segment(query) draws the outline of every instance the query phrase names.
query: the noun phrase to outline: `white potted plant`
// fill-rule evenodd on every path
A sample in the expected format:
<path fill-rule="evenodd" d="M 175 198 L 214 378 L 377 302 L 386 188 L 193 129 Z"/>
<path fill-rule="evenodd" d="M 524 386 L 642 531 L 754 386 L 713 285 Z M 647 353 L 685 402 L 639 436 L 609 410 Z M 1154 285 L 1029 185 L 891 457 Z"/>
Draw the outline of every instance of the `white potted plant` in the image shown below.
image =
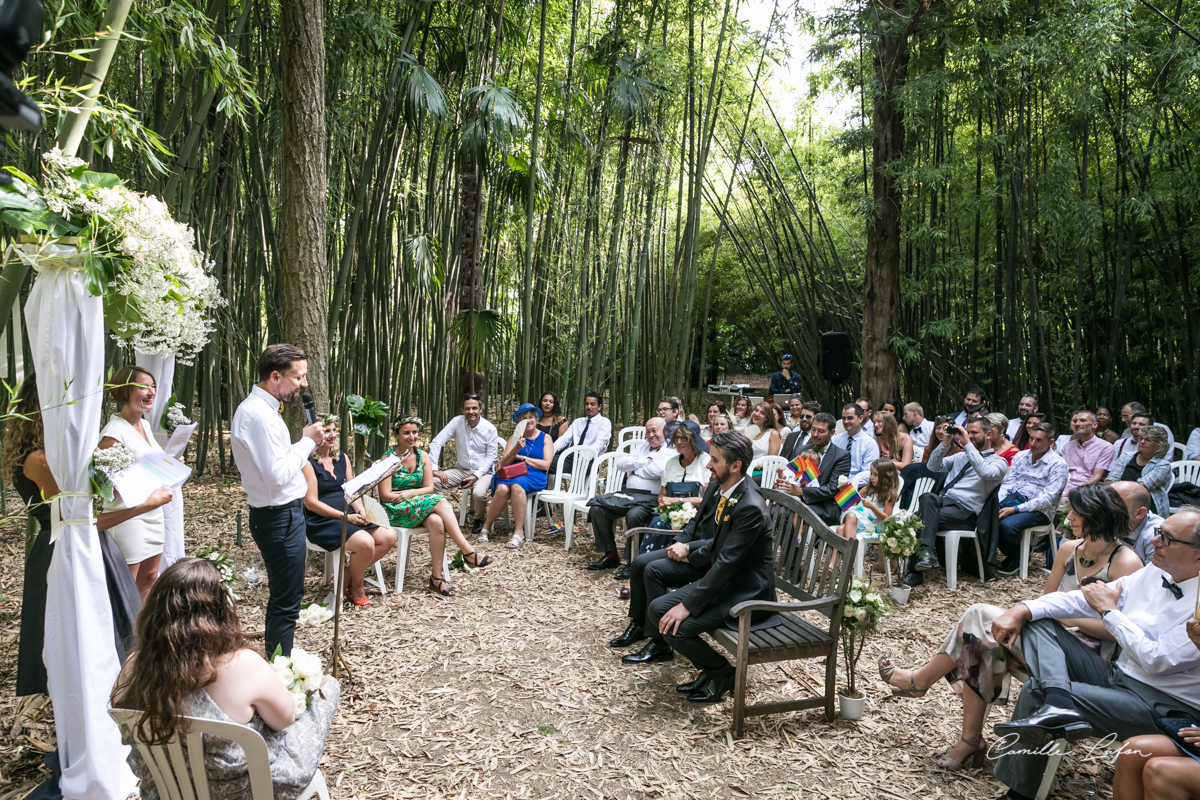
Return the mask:
<path fill-rule="evenodd" d="M 919 545 L 918 534 L 922 526 L 920 518 L 906 510 L 900 510 L 880 522 L 879 546 L 885 558 L 897 565 L 895 575 L 900 576 L 904 574 L 903 564 L 906 559 L 916 552 Z M 908 603 L 911 588 L 900 582 L 890 587 L 893 600 L 901 605 Z"/>
<path fill-rule="evenodd" d="M 842 651 L 847 674 L 847 686 L 839 692 L 839 714 L 841 718 L 855 720 L 861 718 L 865 702 L 865 694 L 856 687 L 856 668 L 867 638 L 878 630 L 878 621 L 885 609 L 883 598 L 871 583 L 862 579 L 855 579 L 850 588 L 843 609 L 841 628 Z"/>

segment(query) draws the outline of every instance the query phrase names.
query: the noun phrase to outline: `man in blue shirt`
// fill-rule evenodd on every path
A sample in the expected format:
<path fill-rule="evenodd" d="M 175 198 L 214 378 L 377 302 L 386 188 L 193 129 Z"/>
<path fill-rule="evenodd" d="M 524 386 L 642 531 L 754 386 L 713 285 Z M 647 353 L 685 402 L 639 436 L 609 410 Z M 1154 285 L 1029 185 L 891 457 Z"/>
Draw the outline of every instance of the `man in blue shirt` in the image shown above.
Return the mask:
<path fill-rule="evenodd" d="M 781 370 L 771 376 L 766 398 L 767 402 L 774 402 L 774 395 L 800 395 L 801 388 L 800 377 L 792 369 L 792 355 L 784 354 L 781 360 Z"/>

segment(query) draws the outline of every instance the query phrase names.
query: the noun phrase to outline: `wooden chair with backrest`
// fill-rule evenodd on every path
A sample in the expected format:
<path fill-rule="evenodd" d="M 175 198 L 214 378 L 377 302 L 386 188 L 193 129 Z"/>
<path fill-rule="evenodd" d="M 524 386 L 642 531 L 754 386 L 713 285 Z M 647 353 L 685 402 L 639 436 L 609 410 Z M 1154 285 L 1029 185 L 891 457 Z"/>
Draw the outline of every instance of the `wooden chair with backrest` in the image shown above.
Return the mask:
<path fill-rule="evenodd" d="M 834 719 L 839 638 L 843 607 L 851 580 L 858 540 L 842 538 L 826 526 L 811 508 L 792 496 L 770 489 L 761 489 L 762 496 L 769 501 L 769 521 L 774 537 L 776 591 L 789 597 L 784 602 L 748 601 L 735 605 L 729 613 L 740 621 L 737 632 L 722 628 L 711 633 L 714 640 L 736 656 L 736 671 L 733 735 L 742 736 L 745 717 L 812 708 L 824 708 L 826 720 Z M 747 706 L 745 701 L 748 666 L 755 664 L 812 659 L 825 658 L 824 694 L 820 696 Z M 783 619 L 779 626 L 751 632 L 751 612 L 762 610 L 776 611 Z M 812 611 L 826 618 L 815 625 L 802 615 Z"/>
<path fill-rule="evenodd" d="M 141 711 L 113 708 L 109 713 L 137 749 L 152 778 L 161 800 L 210 800 L 207 771 L 204 764 L 203 735 L 215 736 L 229 740 L 242 747 L 247 763 L 251 800 L 275 800 L 266 741 L 256 730 L 236 723 L 182 716 L 186 723 L 186 732 L 174 736 L 166 745 L 146 745 L 136 740 L 135 729 L 142 715 Z M 323 773 L 318 769 L 307 787 L 298 795 L 297 800 L 306 800 L 315 796 L 323 800 L 330 800 Z M 186 756 L 181 745 L 181 737 L 187 746 Z"/>

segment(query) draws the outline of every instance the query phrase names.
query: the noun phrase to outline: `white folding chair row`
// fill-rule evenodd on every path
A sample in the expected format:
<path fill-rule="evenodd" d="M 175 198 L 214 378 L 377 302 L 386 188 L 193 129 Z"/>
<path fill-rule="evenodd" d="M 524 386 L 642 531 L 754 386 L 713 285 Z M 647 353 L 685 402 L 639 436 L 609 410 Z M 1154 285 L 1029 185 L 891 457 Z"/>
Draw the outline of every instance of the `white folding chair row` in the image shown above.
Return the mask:
<path fill-rule="evenodd" d="M 273 800 L 274 793 L 269 756 L 265 740 L 252 728 L 237 723 L 192 717 L 180 717 L 185 723 L 184 732 L 174 736 L 164 745 L 146 745 L 137 740 L 136 729 L 144 712 L 134 710 L 111 708 L 109 713 L 128 739 L 132 740 L 152 778 L 160 798 L 196 800 L 212 800 L 204 757 L 203 736 L 207 735 L 229 740 L 242 748 L 246 760 L 251 800 Z M 318 769 L 309 784 L 298 795 L 297 800 L 306 800 L 315 796 L 323 800 L 329 800 L 328 789 L 322 772 Z M 188 748 L 185 757 L 181 738 Z"/>
<path fill-rule="evenodd" d="M 598 454 L 592 446 L 575 445 L 561 452 L 553 484 L 549 484 L 546 490 L 541 491 L 530 497 L 530 509 L 534 506 L 534 499 L 546 508 L 548 516 L 553 519 L 552 506 L 562 505 L 565 530 L 565 549 L 569 551 L 573 542 L 574 522 L 576 510 L 581 510 L 590 497 L 589 490 L 591 467 Z M 532 542 L 534 534 L 533 519 L 530 515 L 527 519 L 525 534 L 525 542 Z M 570 455 L 572 462 L 571 471 L 568 477 L 564 475 L 564 464 Z M 564 487 L 564 477 L 570 480 L 569 487 Z"/>
<path fill-rule="evenodd" d="M 1045 533 L 1050 537 L 1048 541 L 1050 557 L 1048 563 L 1052 564 L 1057 555 L 1058 543 L 1058 534 L 1056 520 L 1057 511 L 1065 488 L 1065 483 L 1057 492 L 1049 513 L 1050 523 L 1046 525 L 1033 526 L 1023 531 L 1020 558 L 1020 579 L 1023 581 L 1027 580 L 1031 549 L 1034 539 Z"/>

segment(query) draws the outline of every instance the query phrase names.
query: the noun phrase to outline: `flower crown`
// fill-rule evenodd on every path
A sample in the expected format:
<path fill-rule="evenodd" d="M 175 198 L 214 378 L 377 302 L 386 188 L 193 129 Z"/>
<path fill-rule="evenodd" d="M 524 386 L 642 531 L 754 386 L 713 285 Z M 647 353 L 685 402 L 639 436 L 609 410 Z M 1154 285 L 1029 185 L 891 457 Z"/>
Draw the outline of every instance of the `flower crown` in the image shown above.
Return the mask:
<path fill-rule="evenodd" d="M 337 424 L 340 422 L 340 418 L 335 414 L 330 413 L 323 416 L 321 420 L 321 425 Z"/>
<path fill-rule="evenodd" d="M 397 418 L 392 429 L 397 431 L 406 424 L 415 424 L 419 430 L 424 426 L 423 420 L 419 417 L 410 415 Z"/>

